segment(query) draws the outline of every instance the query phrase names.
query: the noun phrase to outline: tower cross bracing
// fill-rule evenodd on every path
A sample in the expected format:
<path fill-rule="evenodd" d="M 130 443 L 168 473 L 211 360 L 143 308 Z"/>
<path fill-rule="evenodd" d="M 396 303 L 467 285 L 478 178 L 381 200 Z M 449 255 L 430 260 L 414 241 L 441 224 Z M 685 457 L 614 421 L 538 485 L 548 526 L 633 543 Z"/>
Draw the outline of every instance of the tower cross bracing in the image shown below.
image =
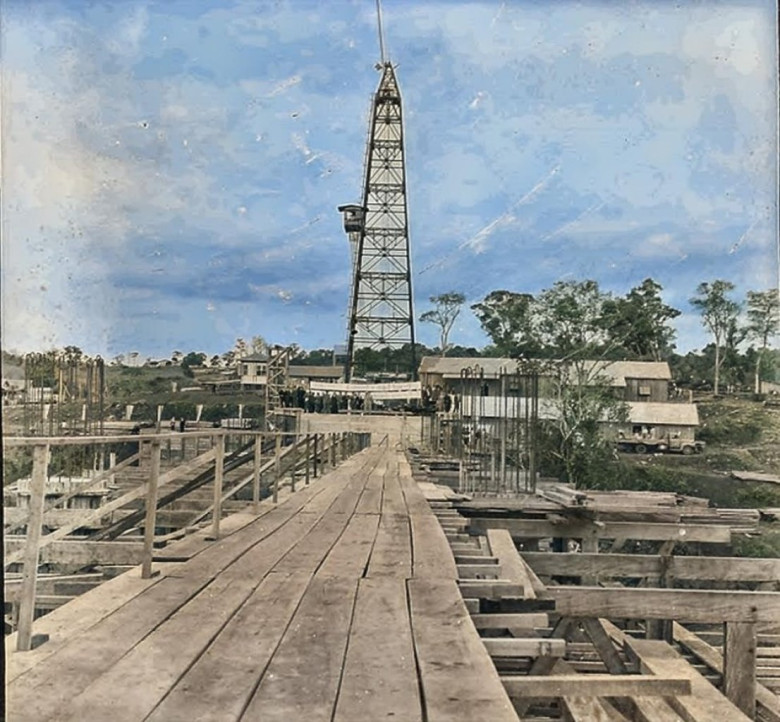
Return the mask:
<path fill-rule="evenodd" d="M 402 101 L 394 69 L 390 61 L 380 65 L 382 77 L 373 99 L 365 172 L 362 206 L 344 206 L 352 211 L 352 225 L 345 219 L 345 226 L 355 242 L 352 289 L 349 312 L 346 377 L 351 377 L 355 350 L 362 348 L 400 347 L 411 343 L 412 355 L 410 372 L 414 375 L 414 324 L 410 261 L 410 252 L 403 136 Z"/>

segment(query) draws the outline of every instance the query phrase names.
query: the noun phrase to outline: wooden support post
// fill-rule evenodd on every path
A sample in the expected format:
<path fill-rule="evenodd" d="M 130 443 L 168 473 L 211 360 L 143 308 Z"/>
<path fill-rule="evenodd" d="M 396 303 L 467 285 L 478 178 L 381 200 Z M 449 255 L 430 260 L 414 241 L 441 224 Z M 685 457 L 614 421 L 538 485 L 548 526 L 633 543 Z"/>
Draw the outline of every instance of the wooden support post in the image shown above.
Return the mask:
<path fill-rule="evenodd" d="M 253 478 L 253 503 L 254 513 L 258 513 L 259 509 L 260 493 L 260 470 L 262 463 L 262 450 L 263 438 L 262 434 L 255 435 L 254 455 Z"/>
<path fill-rule="evenodd" d="M 278 503 L 278 494 L 281 472 L 281 435 L 277 433 L 275 437 L 275 442 L 274 475 L 273 498 L 274 504 Z"/>
<path fill-rule="evenodd" d="M 161 453 L 161 443 L 159 439 L 151 440 L 150 470 L 146 500 L 146 510 L 144 526 L 144 548 L 142 562 L 142 578 L 147 579 L 151 577 L 152 573 L 153 546 L 156 522 L 156 513 Z"/>
<path fill-rule="evenodd" d="M 109 452 L 109 468 L 112 468 L 116 466 L 116 459 L 117 457 L 116 452 Z M 115 474 L 110 474 L 108 481 L 110 486 L 113 486 L 115 482 Z"/>
<path fill-rule="evenodd" d="M 291 492 L 295 492 L 296 474 L 296 470 L 299 453 L 298 444 L 298 436 L 296 433 L 293 437 L 293 442 L 289 454 L 291 460 L 290 483 L 290 488 Z"/>
<path fill-rule="evenodd" d="M 18 619 L 17 651 L 30 651 L 32 644 L 32 627 L 34 615 L 40 540 L 41 535 L 49 450 L 48 444 L 34 446 L 33 453 L 33 465 L 30 492 L 30 516 L 27 527 L 21 595 Z"/>
<path fill-rule="evenodd" d="M 310 453 L 311 441 L 310 434 L 306 434 L 305 441 L 305 485 L 309 485 L 310 481 Z"/>
<path fill-rule="evenodd" d="M 318 465 L 319 461 L 318 456 L 318 443 L 319 435 L 315 433 L 313 441 L 313 470 L 313 477 L 316 479 L 318 475 Z"/>
<path fill-rule="evenodd" d="M 329 433 L 329 464 L 331 469 L 335 467 L 336 463 L 336 442 L 337 436 L 335 432 Z"/>
<path fill-rule="evenodd" d="M 744 712 L 750 718 L 755 717 L 756 689 L 756 669 L 757 635 L 755 622 L 726 622 L 725 627 L 723 690 L 727 698 Z"/>
<path fill-rule="evenodd" d="M 216 454 L 215 459 L 215 473 L 211 536 L 215 540 L 219 538 L 219 533 L 222 510 L 222 497 L 223 487 L 225 450 L 226 438 L 224 434 L 219 434 L 217 438 Z"/>

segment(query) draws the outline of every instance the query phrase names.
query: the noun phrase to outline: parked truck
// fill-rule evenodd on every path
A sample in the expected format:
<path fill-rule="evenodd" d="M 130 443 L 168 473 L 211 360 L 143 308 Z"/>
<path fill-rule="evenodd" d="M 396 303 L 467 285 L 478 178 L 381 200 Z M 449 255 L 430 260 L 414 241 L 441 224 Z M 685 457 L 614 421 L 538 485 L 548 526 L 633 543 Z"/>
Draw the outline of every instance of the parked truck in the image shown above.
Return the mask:
<path fill-rule="evenodd" d="M 617 447 L 619 451 L 631 452 L 639 454 L 652 453 L 680 453 L 684 455 L 689 455 L 702 452 L 706 446 L 705 442 L 672 436 L 660 437 L 628 437 L 620 436 L 617 441 Z"/>

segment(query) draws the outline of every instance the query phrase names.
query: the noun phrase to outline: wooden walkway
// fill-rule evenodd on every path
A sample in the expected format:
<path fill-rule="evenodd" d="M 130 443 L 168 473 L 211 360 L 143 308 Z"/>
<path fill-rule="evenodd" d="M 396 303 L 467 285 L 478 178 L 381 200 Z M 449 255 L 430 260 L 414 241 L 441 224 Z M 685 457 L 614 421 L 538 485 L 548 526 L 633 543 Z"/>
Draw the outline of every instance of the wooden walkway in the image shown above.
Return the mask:
<path fill-rule="evenodd" d="M 417 486 L 401 451 L 382 446 L 369 448 L 275 506 L 265 501 L 259 515 L 238 514 L 223 521 L 223 537 L 215 542 L 192 536 L 159 554 L 159 576 L 143 581 L 137 569 L 120 576 L 36 621 L 33 632 L 50 635 L 48 641 L 29 652 L 13 652 L 13 637 L 6 641 L 7 718 L 16 722 L 56 720 L 152 721 L 229 720 L 360 722 L 387 719 L 402 721 L 517 720 L 517 715 L 466 609 L 457 584 L 458 572 L 445 534 Z"/>

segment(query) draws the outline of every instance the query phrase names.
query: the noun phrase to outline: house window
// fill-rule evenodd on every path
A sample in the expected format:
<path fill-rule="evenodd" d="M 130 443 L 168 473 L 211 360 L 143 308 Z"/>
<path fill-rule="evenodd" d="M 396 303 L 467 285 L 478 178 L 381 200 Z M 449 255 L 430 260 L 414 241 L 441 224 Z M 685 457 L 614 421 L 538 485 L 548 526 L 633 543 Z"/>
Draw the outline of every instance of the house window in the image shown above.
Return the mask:
<path fill-rule="evenodd" d="M 638 390 L 638 394 L 641 396 L 650 396 L 651 394 L 651 387 L 647 385 L 640 385 Z"/>
<path fill-rule="evenodd" d="M 241 375 L 249 375 L 249 365 L 247 364 L 243 364 L 242 367 Z"/>

